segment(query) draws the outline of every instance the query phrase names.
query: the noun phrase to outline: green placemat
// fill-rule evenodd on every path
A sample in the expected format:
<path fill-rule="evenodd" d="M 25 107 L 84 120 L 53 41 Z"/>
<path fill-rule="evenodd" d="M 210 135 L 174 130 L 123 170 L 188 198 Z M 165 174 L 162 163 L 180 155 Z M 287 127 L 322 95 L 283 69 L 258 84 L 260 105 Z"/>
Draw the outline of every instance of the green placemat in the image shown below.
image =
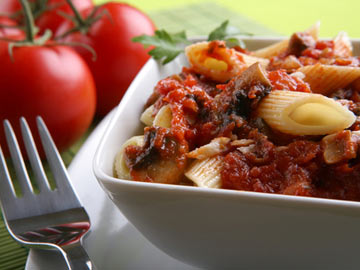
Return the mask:
<path fill-rule="evenodd" d="M 251 20 L 245 16 L 232 11 L 213 2 L 205 2 L 203 3 L 193 4 L 182 7 L 171 9 L 150 12 L 149 14 L 157 26 L 159 28 L 163 28 L 171 32 L 177 32 L 185 29 L 189 37 L 193 36 L 206 35 L 212 30 L 219 26 L 224 20 L 228 19 L 231 25 L 235 26 L 240 30 L 244 32 L 250 32 L 255 35 L 279 35 L 276 32 L 266 27 Z"/>
<path fill-rule="evenodd" d="M 181 7 L 150 12 L 149 15 L 154 21 L 158 28 L 164 28 L 171 32 L 175 32 L 186 29 L 188 36 L 206 35 L 223 21 L 229 19 L 232 25 L 236 26 L 241 30 L 249 32 L 258 35 L 273 35 L 277 33 L 243 16 L 212 2 L 205 2 L 197 4 L 193 4 Z M 19 245 L 10 237 L 1 218 L 0 221 L 0 270 L 7 270 L 24 269 L 27 257 L 28 249 Z M 73 146 L 66 152 L 61 155 L 68 166 L 72 159 L 94 127 L 95 127 L 99 120 L 96 119 L 87 133 Z"/>

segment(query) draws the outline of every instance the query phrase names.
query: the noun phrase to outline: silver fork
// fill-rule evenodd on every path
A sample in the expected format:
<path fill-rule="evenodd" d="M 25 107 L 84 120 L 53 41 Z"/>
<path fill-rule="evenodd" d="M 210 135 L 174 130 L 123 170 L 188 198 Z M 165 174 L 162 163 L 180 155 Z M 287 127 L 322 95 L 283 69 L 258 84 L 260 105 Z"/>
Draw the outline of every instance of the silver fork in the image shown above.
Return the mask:
<path fill-rule="evenodd" d="M 17 196 L 9 173 L 3 153 L 0 146 L 0 199 L 5 223 L 9 232 L 20 244 L 32 247 L 60 250 L 69 269 L 83 270 L 95 269 L 92 264 L 86 252 L 81 245 L 82 238 L 88 231 L 90 227 L 89 218 L 85 210 L 81 205 L 71 185 L 64 165 L 53 141 L 42 119 L 38 116 L 36 121 L 44 151 L 57 187 L 53 191 L 50 186 L 28 125 L 24 118 L 20 119 L 21 130 L 26 152 L 35 176 L 39 190 L 38 195 L 34 192 L 15 134 L 9 122 L 5 119 L 4 126 L 8 146 L 18 181 L 22 191 L 22 196 Z"/>

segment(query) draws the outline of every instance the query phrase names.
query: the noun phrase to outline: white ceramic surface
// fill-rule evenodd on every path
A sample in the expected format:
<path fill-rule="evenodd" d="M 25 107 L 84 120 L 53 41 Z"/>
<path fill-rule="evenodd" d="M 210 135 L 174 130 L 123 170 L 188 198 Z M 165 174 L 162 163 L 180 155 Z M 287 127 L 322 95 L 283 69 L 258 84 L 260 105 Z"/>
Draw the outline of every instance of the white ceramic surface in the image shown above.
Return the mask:
<path fill-rule="evenodd" d="M 74 159 L 69 168 L 69 174 L 73 184 L 82 202 L 89 214 L 92 224 L 90 233 L 88 237 L 84 242 L 85 247 L 98 270 L 117 270 L 144 269 L 165 270 L 169 269 L 186 270 L 195 270 L 195 268 L 184 264 L 170 257 L 159 250 L 146 240 L 125 218 L 108 197 L 99 185 L 92 171 L 92 163 L 95 151 L 110 116 L 107 116 L 93 132 L 84 144 Z M 27 261 L 26 270 L 63 270 L 67 269 L 61 256 L 55 252 L 39 250 L 31 250 Z"/>
<path fill-rule="evenodd" d="M 223 190 L 212 190 L 193 187 L 135 182 L 112 178 L 114 156 L 124 141 L 136 134 L 141 134 L 140 114 L 147 99 L 157 81 L 171 74 L 180 72 L 182 66 L 185 62 L 184 56 L 164 67 L 151 60 L 146 65 L 134 81 L 111 120 L 95 156 L 94 165 L 95 174 L 106 192 L 132 224 L 151 242 L 166 253 L 180 260 L 196 266 L 211 269 L 235 268 L 240 269 L 359 269 L 360 263 L 359 249 L 360 237 L 360 203 L 312 198 Z M 261 46 L 275 40 L 253 39 L 248 43 L 250 49 Z M 359 41 L 355 41 L 355 47 L 358 52 Z"/>

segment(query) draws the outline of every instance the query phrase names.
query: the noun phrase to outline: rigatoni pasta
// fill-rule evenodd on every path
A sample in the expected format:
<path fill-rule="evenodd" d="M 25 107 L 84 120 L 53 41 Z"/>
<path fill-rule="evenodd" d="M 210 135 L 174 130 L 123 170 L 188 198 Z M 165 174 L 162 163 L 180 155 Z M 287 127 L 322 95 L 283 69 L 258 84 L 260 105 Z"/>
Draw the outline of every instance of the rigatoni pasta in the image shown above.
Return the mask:
<path fill-rule="evenodd" d="M 243 61 L 246 65 L 246 67 L 250 67 L 252 65 L 256 63 L 259 63 L 265 70 L 269 63 L 269 60 L 265 58 L 248 55 L 244 53 L 237 52 L 237 54 Z"/>
<path fill-rule="evenodd" d="M 141 136 L 135 136 L 129 139 L 123 144 L 115 158 L 114 164 L 114 168 L 115 174 L 118 177 L 122 179 L 131 179 L 130 172 L 130 171 L 125 161 L 125 148 L 131 145 L 140 146 L 144 145 L 144 136 L 140 135 Z"/>
<path fill-rule="evenodd" d="M 285 39 L 283 40 L 263 48 L 257 50 L 252 53 L 253 56 L 263 58 L 267 58 L 269 59 L 282 53 L 287 50 L 289 43 L 289 39 Z M 320 23 L 321 22 L 317 22 L 307 30 L 305 32 L 312 36 L 317 41 L 319 33 Z"/>
<path fill-rule="evenodd" d="M 315 65 L 310 65 L 299 68 L 298 71 L 303 73 L 305 75 L 304 80 L 305 82 L 309 83 L 311 88 L 313 92 L 325 95 L 329 95 L 337 90 L 345 87 L 349 85 L 360 77 L 360 67 L 339 66 L 335 65 L 325 65 L 318 63 Z"/>
<path fill-rule="evenodd" d="M 269 47 L 262 48 L 253 52 L 253 56 L 263 58 L 270 58 L 279 54 L 285 51 L 289 43 L 289 40 L 283 40 L 279 42 L 278 42 L 268 46 Z"/>
<path fill-rule="evenodd" d="M 169 105 L 165 105 L 159 110 L 154 119 L 153 124 L 154 126 L 158 126 L 168 128 L 172 127 L 171 126 L 172 114 L 171 109 Z"/>
<path fill-rule="evenodd" d="M 140 118 L 140 121 L 147 126 L 151 126 L 170 127 L 172 118 L 172 114 L 169 105 L 166 105 L 160 108 L 160 109 L 156 114 L 154 117 L 154 107 L 155 106 L 151 105 L 143 112 Z"/>
<path fill-rule="evenodd" d="M 140 121 L 147 126 L 152 126 L 153 124 L 154 119 L 153 112 L 154 109 L 152 105 L 150 106 L 141 114 Z"/>
<path fill-rule="evenodd" d="M 218 42 L 203 42 L 194 44 L 187 47 L 185 51 L 188 59 L 193 69 L 197 71 L 197 72 L 220 82 L 224 82 L 237 75 L 253 64 L 259 62 L 265 69 L 270 60 L 263 58 L 249 55 L 227 48 L 226 47 L 224 42 L 216 41 Z"/>
<path fill-rule="evenodd" d="M 334 39 L 334 51 L 336 56 L 341 57 L 352 57 L 353 55 L 353 47 L 349 38 L 346 32 L 340 32 Z"/>
<path fill-rule="evenodd" d="M 194 69 L 199 73 L 205 75 L 210 78 L 221 82 L 225 82 L 232 77 L 242 72 L 246 67 L 243 61 L 236 56 L 236 51 L 232 49 L 226 48 L 225 43 L 221 42 L 213 43 L 206 42 L 202 42 L 191 45 L 186 48 L 185 52 L 189 61 Z"/>
<path fill-rule="evenodd" d="M 258 109 L 258 113 L 261 118 L 265 120 L 268 125 L 275 129 L 284 133 L 295 135 L 324 135 L 334 133 L 345 129 L 349 127 L 355 122 L 356 118 L 354 114 L 345 107 L 330 98 L 318 94 L 289 91 L 281 91 L 277 90 L 270 93 L 267 97 L 263 99 Z"/>
<path fill-rule="evenodd" d="M 203 159 L 193 161 L 189 168 L 185 172 L 185 176 L 188 178 L 198 186 L 208 188 L 221 188 L 221 172 L 223 164 L 223 157 L 219 155 L 217 156 L 211 157 Z"/>

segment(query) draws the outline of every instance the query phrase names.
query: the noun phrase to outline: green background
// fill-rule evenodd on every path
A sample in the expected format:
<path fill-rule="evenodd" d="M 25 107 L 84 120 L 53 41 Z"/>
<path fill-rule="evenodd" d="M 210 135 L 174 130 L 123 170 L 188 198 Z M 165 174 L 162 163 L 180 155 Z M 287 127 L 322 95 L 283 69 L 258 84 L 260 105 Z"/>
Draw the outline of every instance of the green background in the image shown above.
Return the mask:
<path fill-rule="evenodd" d="M 249 0 L 245 1 L 225 0 L 215 0 L 211 3 L 215 3 L 232 11 L 264 25 L 280 34 L 287 35 L 293 32 L 302 30 L 310 26 L 315 22 L 320 20 L 322 25 L 320 35 L 323 37 L 330 37 L 335 36 L 337 32 L 342 30 L 347 32 L 352 38 L 360 37 L 360 26 L 359 22 L 360 0 L 303 0 L 299 1 L 279 0 Z M 183 0 L 179 1 L 169 0 L 159 0 L 155 1 L 143 0 L 131 0 L 127 2 L 150 14 L 157 11 L 180 8 L 190 4 L 209 3 L 209 1 L 193 0 Z M 102 0 L 96 2 L 103 2 Z"/>

